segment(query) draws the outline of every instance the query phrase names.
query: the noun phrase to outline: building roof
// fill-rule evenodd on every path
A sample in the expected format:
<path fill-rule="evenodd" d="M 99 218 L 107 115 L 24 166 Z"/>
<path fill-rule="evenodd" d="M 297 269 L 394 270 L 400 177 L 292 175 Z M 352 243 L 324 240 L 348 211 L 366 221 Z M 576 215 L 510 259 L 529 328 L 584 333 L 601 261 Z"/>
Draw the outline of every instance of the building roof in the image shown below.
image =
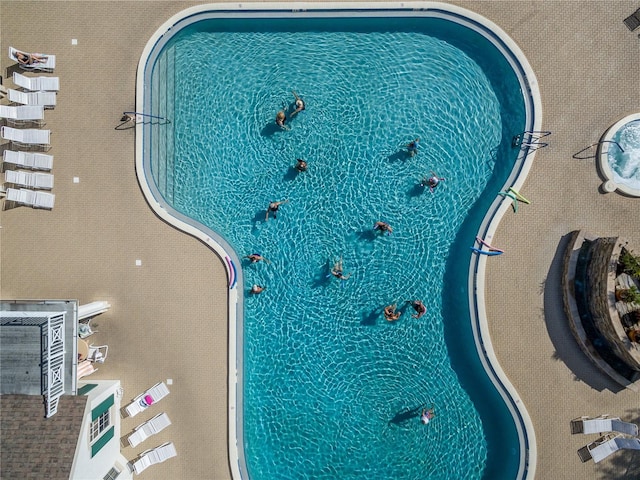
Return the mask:
<path fill-rule="evenodd" d="M 0 402 L 0 463 L 2 467 L 2 478 L 69 480 L 88 398 L 84 396 L 62 396 L 59 402 L 57 415 L 46 419 L 43 414 L 43 397 L 31 395 L 0 395 Z"/>

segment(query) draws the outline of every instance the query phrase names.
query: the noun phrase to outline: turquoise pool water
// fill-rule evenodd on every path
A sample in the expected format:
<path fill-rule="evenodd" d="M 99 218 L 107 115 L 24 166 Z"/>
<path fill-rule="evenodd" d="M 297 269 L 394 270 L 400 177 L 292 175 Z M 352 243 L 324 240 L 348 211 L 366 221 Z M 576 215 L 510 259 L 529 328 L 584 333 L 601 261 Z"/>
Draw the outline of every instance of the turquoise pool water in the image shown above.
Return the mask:
<path fill-rule="evenodd" d="M 258 251 L 271 263 L 244 264 L 243 438 L 247 468 L 252 479 L 417 478 L 442 479 L 515 478 L 519 448 L 512 418 L 478 362 L 471 333 L 467 302 L 468 248 L 489 204 L 508 176 L 519 152 L 509 149 L 512 136 L 524 130 L 524 110 L 518 84 L 507 63 L 480 35 L 447 21 L 432 19 L 307 19 L 296 23 L 273 20 L 199 22 L 176 35 L 160 54 L 152 74 L 156 93 L 150 114 L 170 117 L 173 124 L 152 127 L 152 169 L 161 194 L 174 209 L 221 234 L 240 257 Z M 275 113 L 293 102 L 292 89 L 305 99 L 308 108 L 289 122 L 290 131 L 274 126 Z M 419 186 L 420 179 L 432 170 L 445 179 L 433 194 Z M 427 315 L 413 320 L 403 301 L 420 297 L 427 307 Z M 381 308 L 396 301 L 404 314 L 396 324 L 385 321 Z M 329 274 L 330 266 L 341 257 L 350 279 L 342 283 Z M 288 199 L 274 219 L 265 222 L 265 209 L 270 201 Z M 426 427 L 418 420 L 421 407 L 434 405 L 437 415 Z M 379 235 L 371 228 L 378 219 L 393 225 L 393 235 Z M 403 146 L 416 137 L 422 138 L 419 154 L 409 158 Z M 307 173 L 294 171 L 295 158 L 303 158 L 310 164 Z M 253 283 L 267 286 L 258 297 L 247 293 Z"/>

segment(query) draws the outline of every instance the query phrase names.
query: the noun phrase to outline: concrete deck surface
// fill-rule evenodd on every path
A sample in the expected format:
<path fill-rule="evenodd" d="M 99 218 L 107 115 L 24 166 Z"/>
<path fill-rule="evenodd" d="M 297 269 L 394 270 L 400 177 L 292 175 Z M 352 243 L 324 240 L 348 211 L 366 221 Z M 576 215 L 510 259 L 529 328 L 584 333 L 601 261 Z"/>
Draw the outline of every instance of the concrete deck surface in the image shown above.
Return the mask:
<path fill-rule="evenodd" d="M 120 378 L 128 400 L 160 380 L 172 379 L 171 393 L 159 408 L 123 421 L 123 433 L 161 411 L 167 411 L 174 424 L 135 449 L 122 449 L 129 460 L 141 451 L 169 440 L 175 442 L 179 456 L 142 473 L 141 479 L 230 479 L 227 452 L 227 335 L 226 275 L 222 262 L 206 246 L 163 223 L 149 210 L 134 176 L 134 130 L 114 131 L 122 112 L 134 110 L 136 68 L 142 49 L 155 30 L 172 15 L 198 2 L 164 1 L 0 1 L 0 71 L 7 87 L 11 64 L 6 54 L 9 46 L 58 55 L 55 75 L 62 79 L 57 107 L 44 115 L 52 133 L 56 204 L 51 212 L 20 207 L 1 211 L 0 298 L 78 298 L 82 303 L 107 299 L 113 308 L 95 320 L 99 331 L 91 340 L 110 345 L 109 359 L 92 378 Z M 640 395 L 629 390 L 617 391 L 582 355 L 568 329 L 560 293 L 560 257 L 565 235 L 575 229 L 631 239 L 640 254 L 640 200 L 599 193 L 600 180 L 593 160 L 574 160 L 571 155 L 598 141 L 604 131 L 623 116 L 640 111 L 640 39 L 621 22 L 640 6 L 639 1 L 547 1 L 452 1 L 498 24 L 523 50 L 538 78 L 543 104 L 543 130 L 553 131 L 549 146 L 537 152 L 533 167 L 522 192 L 532 203 L 506 215 L 493 241 L 508 253 L 491 260 L 487 272 L 487 314 L 497 358 L 524 401 L 534 424 L 538 448 L 537 479 L 609 479 L 640 478 L 640 455 L 625 451 L 599 464 L 581 464 L 575 451 L 592 438 L 569 434 L 569 421 L 577 416 L 607 413 L 636 422 L 640 420 Z"/>

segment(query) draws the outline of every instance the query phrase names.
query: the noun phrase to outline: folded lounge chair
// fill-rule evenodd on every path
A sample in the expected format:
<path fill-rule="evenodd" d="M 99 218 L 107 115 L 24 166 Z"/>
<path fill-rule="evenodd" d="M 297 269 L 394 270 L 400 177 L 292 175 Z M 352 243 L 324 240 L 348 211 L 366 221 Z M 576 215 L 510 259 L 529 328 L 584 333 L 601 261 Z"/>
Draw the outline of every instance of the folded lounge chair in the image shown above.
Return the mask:
<path fill-rule="evenodd" d="M 20 68 L 30 71 L 39 71 L 52 72 L 55 67 L 55 55 L 39 54 L 41 53 L 30 54 L 26 52 L 18 50 L 12 47 L 9 47 L 9 58 L 19 64 Z M 35 62 L 28 64 L 21 63 L 18 59 L 18 52 L 33 57 L 34 55 L 42 58 L 46 61 L 40 62 Z"/>
<path fill-rule="evenodd" d="M 571 434 L 589 434 L 609 432 L 617 432 L 632 436 L 638 436 L 638 425 L 622 421 L 620 418 L 607 418 L 607 416 L 603 416 L 595 418 L 583 417 L 571 421 Z"/>
<path fill-rule="evenodd" d="M 31 106 L 35 105 L 42 106 L 46 108 L 51 108 L 55 107 L 57 100 L 57 96 L 56 92 L 36 91 L 38 92 L 24 92 L 12 89 L 8 89 L 8 98 L 11 103 Z"/>
<path fill-rule="evenodd" d="M 15 185 L 38 189 L 47 189 L 49 190 L 53 188 L 54 178 L 52 174 L 36 172 L 28 172 L 12 170 L 7 170 L 5 173 L 5 182 Z"/>
<path fill-rule="evenodd" d="M 27 146 L 38 145 L 44 147 L 50 147 L 50 130 L 30 129 L 17 129 L 5 126 L 0 127 L 0 135 L 3 139 L 8 140 L 17 146 Z"/>
<path fill-rule="evenodd" d="M 153 404 L 155 404 L 170 393 L 163 381 L 158 383 L 143 393 L 137 396 L 125 409 L 129 417 L 133 417 Z"/>
<path fill-rule="evenodd" d="M 59 77 L 49 77 L 45 76 L 33 77 L 28 77 L 17 72 L 13 72 L 13 81 L 16 86 L 29 91 L 59 91 Z"/>
<path fill-rule="evenodd" d="M 133 462 L 133 468 L 135 473 L 138 474 L 142 473 L 148 467 L 165 461 L 170 458 L 177 456 L 177 453 L 174 444 L 171 442 L 159 446 L 147 451 L 143 452 L 137 460 Z"/>
<path fill-rule="evenodd" d="M 9 124 L 21 124 L 31 122 L 41 125 L 43 124 L 44 114 L 44 106 L 31 105 L 15 106 L 0 105 L 0 118 L 6 119 Z"/>
<path fill-rule="evenodd" d="M 94 366 L 91 361 L 85 360 L 78 363 L 77 368 L 77 376 L 78 380 L 93 373 L 98 370 Z"/>
<path fill-rule="evenodd" d="M 43 192 L 26 189 L 19 189 L 7 188 L 6 193 L 6 200 L 15 202 L 22 205 L 30 206 L 36 208 L 52 209 L 55 201 L 55 195 L 47 192 Z"/>
<path fill-rule="evenodd" d="M 51 170 L 53 163 L 53 156 L 48 154 L 18 151 L 4 150 L 3 155 L 3 162 L 25 168 L 37 170 Z"/>
<path fill-rule="evenodd" d="M 634 438 L 626 438 L 620 435 L 608 436 L 602 437 L 595 442 L 581 448 L 578 452 L 578 454 L 583 462 L 593 459 L 595 463 L 598 463 L 619 450 L 640 450 L 640 439 Z"/>
<path fill-rule="evenodd" d="M 128 442 L 133 448 L 149 437 L 158 433 L 170 425 L 172 424 L 167 414 L 163 412 L 163 413 L 157 415 L 148 421 L 138 426 L 132 434 L 128 438 Z"/>

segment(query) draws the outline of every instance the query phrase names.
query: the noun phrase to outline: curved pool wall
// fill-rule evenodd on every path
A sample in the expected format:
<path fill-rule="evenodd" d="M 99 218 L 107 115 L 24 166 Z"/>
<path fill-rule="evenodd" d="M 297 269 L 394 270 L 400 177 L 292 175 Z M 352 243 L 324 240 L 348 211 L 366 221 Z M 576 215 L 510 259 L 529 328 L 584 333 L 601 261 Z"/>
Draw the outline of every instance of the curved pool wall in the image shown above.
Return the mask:
<path fill-rule="evenodd" d="M 465 9 L 435 2 L 405 2 L 368 5 L 358 3 L 330 4 L 278 3 L 242 4 L 207 4 L 187 9 L 172 17 L 157 30 L 143 50 L 137 73 L 136 112 L 150 111 L 150 74 L 158 54 L 174 34 L 192 23 L 209 18 L 241 17 L 259 18 L 344 15 L 437 17 L 466 26 L 487 38 L 503 55 L 517 76 L 526 112 L 526 131 L 539 131 L 541 123 L 541 105 L 536 77 L 518 46 L 495 24 Z M 496 398 L 500 397 L 506 406 L 518 436 L 517 471 L 515 478 L 535 478 L 536 444 L 532 423 L 522 401 L 500 366 L 492 347 L 486 315 L 484 285 L 486 263 L 492 257 L 481 256 L 450 255 L 445 276 L 445 285 L 460 285 L 458 273 L 468 271 L 468 288 L 461 288 L 461 294 L 469 296 L 470 312 L 460 303 L 442 306 L 460 313 L 460 325 L 448 326 L 444 334 L 448 343 L 454 333 L 468 330 L 475 340 L 477 352 L 462 352 L 450 360 L 464 387 L 478 381 L 478 372 L 494 385 Z M 150 154 L 150 124 L 142 121 L 144 117 L 139 115 L 136 127 L 136 170 L 142 191 L 151 208 L 162 220 L 202 241 L 220 257 L 226 270 L 229 283 L 228 293 L 229 317 L 229 397 L 228 412 L 230 468 L 235 479 L 248 478 L 244 457 L 242 432 L 243 336 L 243 297 L 235 286 L 244 284 L 239 258 L 227 242 L 214 231 L 175 210 L 161 194 L 153 178 Z M 518 191 L 523 184 L 533 161 L 533 154 L 525 146 L 520 152 L 506 183 L 492 177 L 485 192 L 470 211 L 451 248 L 451 252 L 466 250 L 477 234 L 490 243 L 503 215 L 510 209 L 511 199 L 490 193 L 512 187 Z M 491 448 L 500 433 L 484 430 L 489 448 L 484 478 L 494 478 L 508 460 L 500 457 L 503 453 Z M 484 404 L 474 399 L 484 424 L 487 417 L 490 423 L 503 424 L 506 418 L 495 418 L 489 401 Z M 474 212 L 487 212 L 478 231 L 477 224 L 469 220 Z M 504 130 L 500 148 L 509 148 L 511 144 L 510 132 Z M 470 45 L 452 44 L 466 51 Z M 482 68 L 483 59 L 472 55 Z M 499 84 L 499 78 L 491 81 Z"/>
<path fill-rule="evenodd" d="M 626 116 L 610 127 L 603 135 L 599 143 L 597 158 L 599 170 L 604 180 L 602 190 L 606 193 L 610 193 L 616 191 L 624 195 L 634 197 L 640 197 L 640 187 L 636 187 L 640 182 L 627 182 L 616 174 L 613 170 L 611 163 L 613 157 L 618 162 L 622 161 L 623 156 L 630 155 L 629 146 L 619 142 L 618 134 L 631 125 L 638 125 L 637 129 L 640 131 L 640 112 Z M 627 161 L 636 161 L 636 176 L 640 178 L 640 143 L 640 139 L 636 139 L 637 144 L 633 145 L 634 152 L 638 153 L 635 159 L 627 158 Z"/>

